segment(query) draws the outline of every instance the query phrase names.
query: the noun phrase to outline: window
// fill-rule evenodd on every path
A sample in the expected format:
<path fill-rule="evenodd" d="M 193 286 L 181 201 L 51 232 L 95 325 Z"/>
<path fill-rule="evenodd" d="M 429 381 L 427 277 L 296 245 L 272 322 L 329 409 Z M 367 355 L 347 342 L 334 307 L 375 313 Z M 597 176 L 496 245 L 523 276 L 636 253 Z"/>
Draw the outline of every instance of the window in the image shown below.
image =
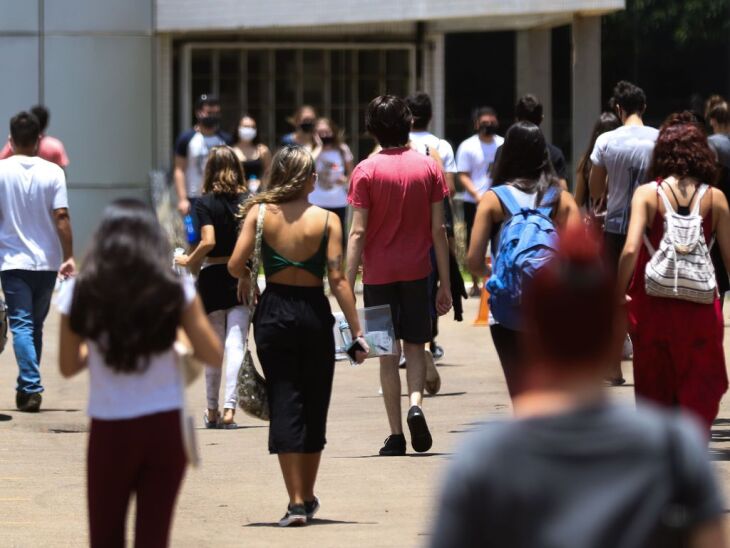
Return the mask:
<path fill-rule="evenodd" d="M 374 144 L 364 130 L 364 110 L 371 99 L 385 92 L 403 96 L 413 90 L 414 53 L 412 46 L 404 45 L 369 47 L 364 45 L 292 46 L 211 45 L 189 44 L 190 53 L 187 57 L 189 81 L 183 83 L 182 89 L 191 94 L 180 101 L 180 120 L 190 120 L 195 98 L 203 93 L 215 93 L 220 96 L 222 109 L 222 129 L 234 135 L 241 115 L 247 113 L 256 118 L 260 140 L 275 150 L 284 134 L 292 131 L 290 120 L 296 108 L 303 104 L 313 105 L 319 115 L 332 118 L 343 130 L 356 158 L 363 158 L 370 153 Z"/>

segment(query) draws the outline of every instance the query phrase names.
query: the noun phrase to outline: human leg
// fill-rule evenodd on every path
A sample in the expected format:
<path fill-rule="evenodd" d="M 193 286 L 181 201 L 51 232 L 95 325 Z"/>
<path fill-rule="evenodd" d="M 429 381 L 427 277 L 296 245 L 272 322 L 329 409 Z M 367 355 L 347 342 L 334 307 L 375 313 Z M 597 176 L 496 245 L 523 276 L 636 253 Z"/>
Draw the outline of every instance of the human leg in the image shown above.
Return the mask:
<path fill-rule="evenodd" d="M 87 500 L 88 506 L 90 547 L 95 548 L 123 548 L 125 544 L 125 525 L 130 496 L 133 490 L 139 462 L 138 453 L 139 446 L 130 438 L 129 421 L 107 421 L 91 420 L 87 460 Z"/>
<path fill-rule="evenodd" d="M 463 209 L 466 233 L 466 248 L 468 251 L 471 239 L 471 234 L 473 227 L 477 206 L 475 203 L 463 201 Z M 479 278 L 472 275 L 473 286 L 471 292 L 473 297 L 475 293 L 478 294 L 479 290 Z"/>
<path fill-rule="evenodd" d="M 606 264 L 615 277 L 618 270 L 618 266 L 621 254 L 626 241 L 626 235 L 622 234 L 615 234 L 606 232 L 604 235 L 604 244 Z M 620 357 L 610 364 L 609 375 L 609 379 L 613 385 L 618 385 L 623 384 L 623 377 L 621 359 Z"/>
<path fill-rule="evenodd" d="M 398 367 L 399 361 L 399 356 L 382 356 L 379 358 L 380 366 L 380 379 L 383 395 L 383 399 L 391 434 L 402 434 L 401 405 L 400 399 L 401 395 L 401 384 L 400 375 Z"/>
<path fill-rule="evenodd" d="M 207 425 L 213 426 L 218 423 L 220 417 L 218 408 L 219 404 L 219 396 L 222 374 L 221 365 L 210 365 L 206 364 L 205 370 L 207 408 Z M 217 336 L 223 341 L 226 337 L 226 311 L 222 310 L 217 310 L 208 314 L 208 318 Z"/>
<path fill-rule="evenodd" d="M 494 345 L 498 355 L 505 377 L 510 397 L 513 398 L 520 392 L 521 388 L 523 368 L 523 355 L 518 338 L 518 333 L 499 324 L 490 326 L 490 330 Z"/>
<path fill-rule="evenodd" d="M 140 419 L 141 430 L 138 435 L 144 446 L 144 458 L 136 483 L 136 503 L 135 548 L 154 548 L 167 546 L 177 495 L 185 473 L 186 461 L 181 432 L 179 411 L 172 411 L 147 416 Z"/>
<path fill-rule="evenodd" d="M 27 275 L 32 273 L 20 270 L 9 270 L 0 272 L 0 278 L 5 296 L 9 325 L 13 338 L 13 347 L 19 371 L 16 390 L 22 394 L 38 393 L 44 391 L 41 383 L 39 367 L 39 357 L 36 351 L 34 336 L 33 294 L 32 287 Z"/>
<path fill-rule="evenodd" d="M 33 310 L 33 331 L 34 345 L 39 365 L 41 359 L 43 343 L 43 326 L 49 311 L 54 288 L 57 278 L 57 273 L 52 271 L 32 272 Z"/>
<path fill-rule="evenodd" d="M 439 376 L 431 359 L 430 364 L 431 372 L 427 371 L 427 361 L 424 346 L 432 340 L 431 309 L 429 283 L 428 277 L 418 280 L 398 283 L 399 329 L 403 341 L 406 360 L 406 375 L 411 406 L 416 405 L 420 407 L 422 403 L 424 384 L 428 376 Z"/>
<path fill-rule="evenodd" d="M 244 357 L 247 330 L 249 318 L 249 308 L 241 306 L 236 306 L 226 311 L 225 354 L 225 370 L 226 380 L 223 424 L 232 424 L 237 402 L 236 388 L 238 376 Z"/>

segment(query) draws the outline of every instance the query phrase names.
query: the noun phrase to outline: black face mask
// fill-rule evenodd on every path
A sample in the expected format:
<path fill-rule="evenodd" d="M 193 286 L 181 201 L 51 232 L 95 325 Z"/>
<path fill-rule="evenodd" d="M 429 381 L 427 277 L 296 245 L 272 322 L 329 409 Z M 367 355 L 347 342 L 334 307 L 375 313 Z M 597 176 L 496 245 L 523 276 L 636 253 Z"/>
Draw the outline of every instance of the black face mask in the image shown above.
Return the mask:
<path fill-rule="evenodd" d="M 327 136 L 325 137 L 320 137 L 320 139 L 323 145 L 330 145 L 334 144 L 334 136 Z"/>
<path fill-rule="evenodd" d="M 485 123 L 481 123 L 478 129 L 480 134 L 485 136 L 489 136 L 497 134 L 498 129 L 498 125 L 496 124 Z"/>
<path fill-rule="evenodd" d="M 299 128 L 304 132 L 307 133 L 311 133 L 314 131 L 315 123 L 310 121 L 306 121 L 299 124 Z"/>
<path fill-rule="evenodd" d="M 200 124 L 204 127 L 210 129 L 217 128 L 220 124 L 220 117 L 216 115 L 210 115 L 199 118 Z"/>

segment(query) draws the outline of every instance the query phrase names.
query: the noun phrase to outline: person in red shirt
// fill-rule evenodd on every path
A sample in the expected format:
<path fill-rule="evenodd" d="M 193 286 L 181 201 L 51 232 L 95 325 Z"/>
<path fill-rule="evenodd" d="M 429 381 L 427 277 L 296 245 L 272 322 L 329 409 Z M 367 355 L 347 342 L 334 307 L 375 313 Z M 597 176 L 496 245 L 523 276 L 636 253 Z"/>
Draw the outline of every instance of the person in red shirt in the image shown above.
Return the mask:
<path fill-rule="evenodd" d="M 448 245 L 443 224 L 443 198 L 449 194 L 442 171 L 434 160 L 408 147 L 412 115 L 403 99 L 384 94 L 370 102 L 366 114 L 366 128 L 383 149 L 360 163 L 353 172 L 347 199 L 354 209 L 347 254 L 348 281 L 354 285 L 361 261 L 363 266 L 364 299 L 366 307 L 390 305 L 397 339 L 402 340 L 407 366 L 407 380 L 411 406 L 407 418 L 413 449 L 419 453 L 431 449 L 432 439 L 421 407 L 426 371 L 425 346 L 431 339 L 431 321 L 428 277 L 431 271 L 429 252 L 433 245 L 440 280 L 436 298 L 437 310 L 440 315 L 446 314 L 452 305 L 448 260 Z M 383 457 L 405 455 L 406 445 L 402 427 L 400 400 L 401 386 L 398 368 L 400 349 L 398 355 L 380 357 L 380 379 L 391 432 L 380 452 Z"/>
<path fill-rule="evenodd" d="M 63 143 L 58 139 L 45 134 L 50 115 L 49 111 L 45 106 L 37 105 L 31 109 L 31 113 L 37 118 L 40 126 L 41 135 L 36 156 L 56 164 L 65 170 L 69 163 L 69 159 L 66 153 Z M 0 152 L 0 159 L 4 159 L 13 155 L 13 151 L 9 139 Z"/>

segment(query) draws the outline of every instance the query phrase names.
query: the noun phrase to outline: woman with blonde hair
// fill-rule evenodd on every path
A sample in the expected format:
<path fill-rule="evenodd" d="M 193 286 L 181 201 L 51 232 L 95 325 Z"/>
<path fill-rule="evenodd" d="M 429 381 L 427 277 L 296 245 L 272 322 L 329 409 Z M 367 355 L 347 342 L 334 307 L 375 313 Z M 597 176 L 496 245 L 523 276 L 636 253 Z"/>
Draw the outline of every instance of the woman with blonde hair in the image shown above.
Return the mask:
<path fill-rule="evenodd" d="M 304 525 L 319 510 L 319 501 L 313 491 L 325 439 L 326 422 L 333 380 L 335 353 L 331 308 L 323 288 L 323 277 L 327 272 L 330 289 L 337 300 L 351 328 L 353 336 L 367 353 L 355 307 L 355 296 L 344 275 L 341 236 L 342 228 L 338 216 L 309 203 L 308 196 L 314 189 L 317 179 L 314 158 L 301 146 L 286 146 L 274 155 L 267 189 L 246 202 L 241 209 L 245 219 L 228 267 L 231 275 L 241 278 L 240 285 L 249 286 L 247 262 L 254 251 L 257 227 L 262 230 L 261 259 L 266 277 L 266 287 L 258 303 L 253 321 L 257 352 L 265 376 L 270 413 L 269 452 L 277 455 L 289 496 L 289 504 L 279 526 Z M 356 361 L 361 362 L 366 354 L 358 351 Z"/>
<path fill-rule="evenodd" d="M 239 291 L 239 281 L 228 273 L 226 266 L 236 242 L 239 223 L 237 216 L 240 206 L 249 195 L 247 190 L 241 165 L 236 154 L 230 147 L 220 146 L 212 149 L 208 157 L 203 180 L 203 195 L 195 206 L 201 225 L 201 240 L 191 254 L 176 257 L 176 264 L 200 271 L 197 287 L 210 321 L 221 340 L 225 342 L 225 366 L 226 374 L 224 412 L 222 419 L 218 407 L 222 373 L 220 364 L 210 364 L 206 369 L 207 410 L 204 415 L 204 423 L 207 428 L 235 428 L 234 416 L 237 402 L 236 385 L 238 373 L 244 357 L 245 335 L 249 319 L 249 310 L 244 301 L 247 293 Z"/>

